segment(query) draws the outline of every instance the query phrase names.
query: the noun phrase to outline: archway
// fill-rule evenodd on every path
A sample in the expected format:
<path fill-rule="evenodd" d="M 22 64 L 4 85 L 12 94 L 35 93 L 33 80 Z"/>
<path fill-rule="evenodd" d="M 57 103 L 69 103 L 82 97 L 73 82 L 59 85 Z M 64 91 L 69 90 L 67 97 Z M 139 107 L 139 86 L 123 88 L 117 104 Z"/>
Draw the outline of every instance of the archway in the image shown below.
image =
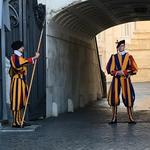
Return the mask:
<path fill-rule="evenodd" d="M 95 0 L 75 1 L 71 0 L 69 1 L 64 1 L 60 3 L 56 0 L 55 5 L 51 2 L 47 2 L 47 69 L 47 73 L 46 71 L 47 79 L 47 116 L 55 115 L 53 113 L 54 109 L 52 104 L 56 105 L 58 113 L 62 112 L 67 111 L 68 105 L 68 99 L 71 99 L 75 109 L 86 105 L 90 101 L 96 100 L 102 97 L 103 93 L 103 89 L 101 79 L 97 49 L 95 37 L 98 33 L 110 27 L 123 23 L 132 21 L 145 20 L 150 20 L 149 10 L 149 6 L 150 2 L 147 0 L 142 1 L 138 0 L 130 1 L 121 1 L 117 0 L 107 1 L 99 0 Z"/>

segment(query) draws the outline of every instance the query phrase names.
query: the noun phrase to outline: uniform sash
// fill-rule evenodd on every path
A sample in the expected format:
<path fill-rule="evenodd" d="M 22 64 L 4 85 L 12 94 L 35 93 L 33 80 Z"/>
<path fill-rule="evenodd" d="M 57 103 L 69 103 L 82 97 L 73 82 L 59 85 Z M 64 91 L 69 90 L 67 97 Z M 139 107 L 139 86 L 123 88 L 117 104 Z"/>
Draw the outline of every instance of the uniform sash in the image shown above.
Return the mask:
<path fill-rule="evenodd" d="M 119 53 L 117 54 L 118 58 L 120 67 L 122 71 L 125 71 L 126 68 L 128 63 L 129 58 L 129 54 L 127 53 L 126 52 L 125 57 L 122 63 L 122 57 Z M 121 76 L 120 79 L 122 89 L 122 93 L 124 100 L 126 96 L 125 89 L 125 82 L 124 81 L 125 77 L 123 76 Z"/>

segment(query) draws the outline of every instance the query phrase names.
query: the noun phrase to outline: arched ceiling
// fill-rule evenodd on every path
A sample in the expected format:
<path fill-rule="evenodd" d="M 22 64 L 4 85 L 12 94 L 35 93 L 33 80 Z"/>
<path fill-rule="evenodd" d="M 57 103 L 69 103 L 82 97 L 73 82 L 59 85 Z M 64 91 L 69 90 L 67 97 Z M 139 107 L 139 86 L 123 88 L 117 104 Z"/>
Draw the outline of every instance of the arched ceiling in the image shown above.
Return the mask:
<path fill-rule="evenodd" d="M 59 13 L 53 18 L 53 21 L 56 22 L 63 27 L 78 33 L 81 33 L 87 36 L 92 38 L 100 32 L 110 27 L 123 23 L 134 21 L 139 21 L 150 20 L 150 0 L 88 0 L 80 3 L 69 7 L 69 6 Z"/>

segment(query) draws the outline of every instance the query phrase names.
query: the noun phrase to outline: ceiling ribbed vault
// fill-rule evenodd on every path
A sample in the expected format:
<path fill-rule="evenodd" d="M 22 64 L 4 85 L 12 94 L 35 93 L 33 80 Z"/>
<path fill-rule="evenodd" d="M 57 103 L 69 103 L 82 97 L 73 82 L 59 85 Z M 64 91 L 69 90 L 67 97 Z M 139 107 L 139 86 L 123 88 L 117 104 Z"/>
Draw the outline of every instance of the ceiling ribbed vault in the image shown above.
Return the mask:
<path fill-rule="evenodd" d="M 123 23 L 134 21 L 139 21 L 150 20 L 150 0 L 88 0 L 86 1 L 67 8 L 65 9 L 54 17 L 53 20 L 59 24 L 60 25 L 66 28 L 75 32 L 84 34 L 88 36 L 89 37 L 93 37 L 100 32 L 110 27 Z"/>

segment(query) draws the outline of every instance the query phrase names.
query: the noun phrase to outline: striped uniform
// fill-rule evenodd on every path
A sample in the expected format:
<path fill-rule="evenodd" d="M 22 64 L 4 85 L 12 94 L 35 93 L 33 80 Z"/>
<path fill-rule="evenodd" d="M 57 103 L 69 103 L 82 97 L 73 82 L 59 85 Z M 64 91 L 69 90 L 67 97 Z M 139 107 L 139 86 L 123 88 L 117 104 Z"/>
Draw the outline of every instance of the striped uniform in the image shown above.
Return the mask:
<path fill-rule="evenodd" d="M 24 106 L 27 98 L 28 90 L 26 79 L 27 72 L 27 68 L 26 64 L 31 63 L 33 63 L 32 58 L 25 59 L 24 57 L 16 55 L 17 54 L 13 54 L 11 57 L 10 62 L 11 66 L 11 70 L 12 69 L 14 73 L 12 77 L 11 76 L 10 92 L 11 108 L 12 111 L 20 111 Z"/>
<path fill-rule="evenodd" d="M 111 106 L 116 106 L 120 104 L 120 91 L 122 88 L 122 98 L 123 102 L 126 107 L 133 107 L 134 102 L 135 98 L 135 94 L 133 86 L 131 82 L 130 75 L 133 75 L 137 73 L 137 65 L 134 60 L 131 54 L 130 56 L 129 53 L 125 53 L 124 55 L 120 55 L 119 53 L 116 54 L 111 56 L 107 64 L 106 70 L 107 68 L 107 73 L 113 76 L 113 77 L 109 90 L 107 100 L 108 98 L 108 104 Z M 122 76 L 117 75 L 117 71 L 118 71 L 121 70 L 124 72 L 124 75 Z"/>

